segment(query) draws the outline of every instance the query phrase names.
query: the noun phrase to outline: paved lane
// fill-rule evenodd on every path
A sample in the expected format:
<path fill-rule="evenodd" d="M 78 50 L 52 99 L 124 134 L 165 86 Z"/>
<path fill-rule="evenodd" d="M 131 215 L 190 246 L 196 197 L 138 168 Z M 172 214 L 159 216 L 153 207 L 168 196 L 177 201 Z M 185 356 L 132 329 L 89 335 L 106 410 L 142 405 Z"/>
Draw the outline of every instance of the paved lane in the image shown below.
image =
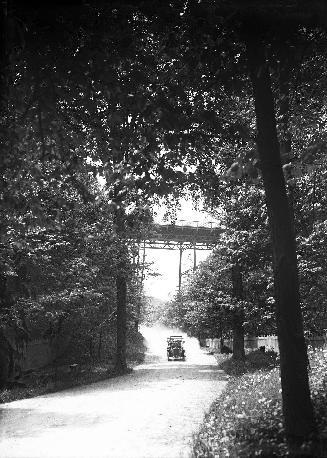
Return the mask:
<path fill-rule="evenodd" d="M 139 366 L 130 374 L 94 384 L 40 397 L 13 402 L 0 406 L 1 433 L 0 438 L 0 457 L 5 458 L 128 458 L 177 458 L 189 456 L 191 438 L 201 421 L 204 413 L 226 384 L 224 373 L 216 368 L 214 357 L 204 354 L 191 345 L 187 350 L 187 360 L 183 362 L 168 362 L 160 355 L 149 354 L 147 363 Z"/>

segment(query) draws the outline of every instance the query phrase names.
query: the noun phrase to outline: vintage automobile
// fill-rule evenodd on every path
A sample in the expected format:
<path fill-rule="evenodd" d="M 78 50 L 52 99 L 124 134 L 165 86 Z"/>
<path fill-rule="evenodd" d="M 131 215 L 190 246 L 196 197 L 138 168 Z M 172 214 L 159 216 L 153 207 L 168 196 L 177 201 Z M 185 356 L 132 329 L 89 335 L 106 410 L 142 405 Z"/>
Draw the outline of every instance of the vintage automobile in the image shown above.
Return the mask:
<path fill-rule="evenodd" d="M 184 341 L 182 336 L 171 336 L 167 338 L 167 357 L 168 361 L 173 360 L 181 360 L 185 361 L 185 350 L 183 346 L 183 345 L 185 341 Z"/>

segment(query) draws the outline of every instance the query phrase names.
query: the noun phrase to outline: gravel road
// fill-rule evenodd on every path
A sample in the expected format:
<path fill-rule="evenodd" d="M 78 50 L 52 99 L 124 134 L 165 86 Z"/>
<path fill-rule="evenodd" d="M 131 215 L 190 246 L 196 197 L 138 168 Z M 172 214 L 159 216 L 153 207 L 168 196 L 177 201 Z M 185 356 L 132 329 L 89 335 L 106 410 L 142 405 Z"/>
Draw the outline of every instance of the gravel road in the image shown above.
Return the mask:
<path fill-rule="evenodd" d="M 198 348 L 197 343 L 192 339 L 186 339 L 186 361 L 167 362 L 165 356 L 165 337 L 173 332 L 161 329 L 143 329 L 143 333 L 149 341 L 150 349 L 145 363 L 134 369 L 133 373 L 93 384 L 35 398 L 4 404 L 0 407 L 1 432 L 0 437 L 0 457 L 5 458 L 173 458 L 189 457 L 192 434 L 196 431 L 212 401 L 217 397 L 226 384 L 226 378 L 223 372 L 217 369 L 214 357 L 206 354 Z"/>

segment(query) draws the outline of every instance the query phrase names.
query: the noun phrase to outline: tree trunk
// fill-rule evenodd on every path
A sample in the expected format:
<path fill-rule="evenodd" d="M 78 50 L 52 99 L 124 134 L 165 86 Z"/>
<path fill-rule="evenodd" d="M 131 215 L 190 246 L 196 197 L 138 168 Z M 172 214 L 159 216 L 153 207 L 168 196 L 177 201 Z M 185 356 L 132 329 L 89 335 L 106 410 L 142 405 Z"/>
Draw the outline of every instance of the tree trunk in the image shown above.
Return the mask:
<path fill-rule="evenodd" d="M 276 48 L 276 52 L 280 55 L 279 84 L 280 97 L 279 104 L 279 125 L 278 125 L 280 132 L 280 153 L 282 165 L 290 163 L 292 159 L 292 134 L 290 128 L 290 121 L 289 117 L 290 113 L 290 89 L 291 71 L 293 58 L 289 54 L 288 49 L 285 45 L 287 38 L 281 31 L 280 35 L 281 43 Z M 295 229 L 294 202 L 294 184 L 288 186 L 288 201 L 292 223 Z"/>
<path fill-rule="evenodd" d="M 238 360 L 245 360 L 244 341 L 244 330 L 243 326 L 244 322 L 244 314 L 243 310 L 237 310 L 233 312 L 232 320 L 233 342 L 233 359 Z M 235 264 L 232 268 L 232 284 L 233 296 L 238 300 L 243 300 L 243 290 L 242 275 L 241 270 L 239 264 Z"/>
<path fill-rule="evenodd" d="M 94 363 L 93 343 L 93 339 L 91 336 L 89 339 L 89 353 L 90 357 Z"/>
<path fill-rule="evenodd" d="M 101 361 L 102 361 L 102 328 L 100 328 L 99 338 L 98 345 L 98 360 Z"/>
<path fill-rule="evenodd" d="M 295 238 L 293 222 L 288 202 L 280 155 L 276 126 L 276 121 L 269 69 L 265 56 L 265 52 L 260 37 L 248 34 L 246 38 L 249 71 L 253 87 L 257 129 L 257 143 L 266 197 L 266 201 L 271 232 L 272 236 L 277 329 L 280 353 L 283 408 L 286 432 L 290 438 L 301 438 L 306 437 L 315 432 L 315 423 L 309 388 L 307 366 L 307 351 L 304 338 L 302 316 L 300 304 Z"/>
<path fill-rule="evenodd" d="M 239 311 L 235 311 L 233 314 L 232 320 L 233 342 L 233 360 L 243 361 L 245 359 L 244 340 L 244 330 L 243 326 L 244 322 L 244 318 L 243 313 Z"/>
<path fill-rule="evenodd" d="M 7 75 L 9 68 L 9 57 L 8 34 L 9 30 L 8 23 L 8 2 L 5 0 L 3 0 L 0 5 L 0 105 L 1 113 L 6 112 L 8 105 L 8 75 Z"/>
<path fill-rule="evenodd" d="M 286 38 L 283 34 L 283 42 L 276 47 L 276 52 L 278 52 L 280 57 L 279 80 L 279 89 L 280 93 L 279 108 L 280 147 L 280 153 L 283 163 L 289 163 L 291 160 L 291 155 L 292 137 L 289 124 L 290 96 L 291 61 L 291 57 L 289 54 L 287 47 L 285 47 Z"/>
<path fill-rule="evenodd" d="M 10 372 L 9 367 L 10 369 L 10 349 L 8 343 L 5 338 L 3 330 L 0 330 L 0 389 L 4 389 L 5 388 L 9 378 Z"/>

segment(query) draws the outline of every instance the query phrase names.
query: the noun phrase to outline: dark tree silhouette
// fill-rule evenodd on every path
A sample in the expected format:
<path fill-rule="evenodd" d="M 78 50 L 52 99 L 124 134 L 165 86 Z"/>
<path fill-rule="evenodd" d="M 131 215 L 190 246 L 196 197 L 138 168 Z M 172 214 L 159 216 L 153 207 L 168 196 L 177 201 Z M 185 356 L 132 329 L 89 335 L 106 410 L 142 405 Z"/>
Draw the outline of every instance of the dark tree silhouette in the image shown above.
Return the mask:
<path fill-rule="evenodd" d="M 276 127 L 276 121 L 269 69 L 261 36 L 252 34 L 249 30 L 254 28 L 252 23 L 246 35 L 246 40 L 249 70 L 253 88 L 258 136 L 257 141 L 259 155 L 260 159 L 273 244 L 273 260 L 275 285 L 277 329 L 280 351 L 283 406 L 286 430 L 290 437 L 305 437 L 315 432 L 315 424 L 309 389 L 307 366 L 307 353 L 304 336 L 300 303 L 295 238 L 293 220 L 288 201 L 283 173 Z"/>

